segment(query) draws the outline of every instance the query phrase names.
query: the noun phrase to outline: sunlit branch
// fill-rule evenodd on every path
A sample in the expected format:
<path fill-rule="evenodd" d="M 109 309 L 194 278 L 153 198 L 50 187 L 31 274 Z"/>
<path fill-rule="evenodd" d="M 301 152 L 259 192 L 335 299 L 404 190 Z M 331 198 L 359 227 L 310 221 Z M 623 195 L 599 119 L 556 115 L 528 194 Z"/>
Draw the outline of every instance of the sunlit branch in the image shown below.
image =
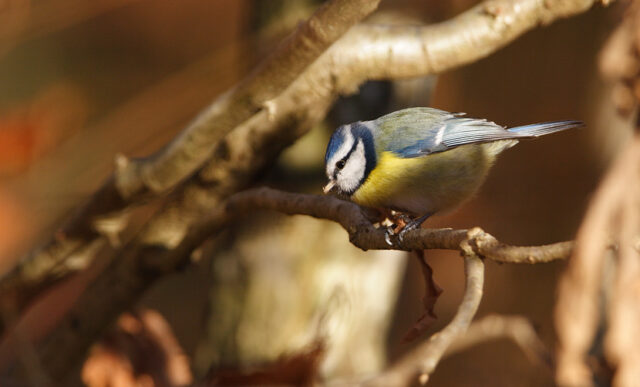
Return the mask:
<path fill-rule="evenodd" d="M 426 75 L 456 67 L 488 55 L 537 25 L 544 24 L 585 11 L 597 1 L 593 0 L 568 1 L 557 0 L 541 2 L 536 0 L 504 1 L 486 1 L 448 22 L 426 26 L 356 26 L 326 52 L 280 95 L 266 95 L 251 106 L 240 109 L 245 113 L 251 109 L 253 117 L 226 137 L 217 147 L 222 153 L 216 151 L 201 174 L 205 181 L 223 176 L 235 181 L 226 183 L 231 193 L 266 163 L 264 154 L 274 155 L 289 142 L 303 134 L 310 123 L 320 120 L 337 94 L 354 92 L 360 83 L 368 79 L 397 78 Z M 93 258 L 97 240 L 102 237 L 96 226 L 102 217 L 114 215 L 156 191 L 170 188 L 172 184 L 184 178 L 208 157 L 220 134 L 215 128 L 220 125 L 237 125 L 250 116 L 239 114 L 217 123 L 215 117 L 230 106 L 231 96 L 239 94 L 237 90 L 215 102 L 164 151 L 143 161 L 130 162 L 121 156 L 118 160 L 118 171 L 42 248 L 35 250 L 1 281 L 2 304 L 20 311 L 38 294 L 52 284 L 89 264 Z M 283 90 L 272 85 L 270 78 L 253 76 L 243 83 L 245 89 L 250 90 L 251 79 L 263 79 L 265 90 Z M 261 140 L 248 147 L 245 135 L 251 135 L 257 124 Z M 188 228 L 192 219 L 188 217 L 178 217 L 177 227 Z M 123 217 L 115 231 L 125 229 L 127 221 Z M 187 162 L 173 165 L 172 160 L 185 156 Z M 269 142 L 284 136 L 288 140 L 275 145 Z M 257 151 L 250 155 L 242 154 L 250 148 Z M 191 138 L 196 139 L 197 146 L 190 148 Z M 278 86 L 287 82 L 278 77 Z M 272 151 L 259 153 L 265 147 Z M 71 257 L 74 264 L 66 264 Z M 154 243 L 158 238 L 149 237 Z M 207 199 L 208 203 L 219 201 Z"/>
<path fill-rule="evenodd" d="M 465 242 L 480 257 L 506 263 L 540 263 L 567 258 L 571 252 L 572 242 L 563 242 L 540 246 L 512 246 L 501 243 L 491 235 L 478 228 L 467 230 L 439 229 L 420 229 L 407 232 L 402 241 L 393 237 L 391 246 L 385 242 L 385 229 L 374 227 L 371 221 L 374 215 L 369 211 L 355 204 L 332 197 L 315 195 L 289 193 L 264 187 L 238 193 L 230 198 L 228 208 L 231 213 L 248 213 L 257 209 L 269 209 L 292 215 L 298 214 L 336 221 L 349 233 L 349 238 L 352 243 L 363 250 L 378 249 L 391 249 L 408 251 L 430 249 L 447 249 L 460 250 L 461 243 Z"/>
<path fill-rule="evenodd" d="M 82 295 L 62 324 L 45 343 L 57 343 L 63 347 L 44 344 L 42 351 L 51 362 L 54 375 L 65 374 L 111 321 L 123 310 L 130 306 L 154 280 L 185 265 L 191 252 L 203 238 L 193 236 L 206 215 L 210 224 L 224 225 L 229 213 L 221 209 L 229 196 L 242 189 L 287 146 L 322 118 L 338 93 L 354 92 L 365 79 L 395 78 L 424 75 L 456 67 L 487 55 L 538 25 L 585 11 L 596 1 L 537 0 L 499 1 L 485 2 L 447 22 L 421 27 L 357 26 L 307 67 L 296 63 L 296 69 L 304 72 L 295 78 L 275 78 L 262 77 L 264 84 L 254 86 L 262 97 L 248 101 L 237 99 L 238 93 L 251 90 L 252 75 L 236 89 L 210 106 L 192 125 L 201 126 L 202 132 L 190 128 L 162 152 L 142 161 L 131 162 L 120 157 L 116 174 L 43 249 L 33 253 L 1 282 L 0 291 L 2 303 L 20 311 L 48 285 L 88 265 L 94 257 L 92 248 L 101 237 L 94 226 L 101 217 L 118 212 L 186 177 L 206 161 L 199 173 L 175 190 L 174 200 L 148 222 L 137 238 L 112 255 L 127 262 L 114 262 Z M 570 242 L 536 248 L 505 246 L 478 229 L 468 230 L 420 231 L 409 233 L 403 242 L 395 241 L 395 249 L 456 248 L 465 239 L 478 256 L 508 262 L 544 262 L 565 257 L 571 248 Z M 362 248 L 390 248 L 384 241 L 383 231 L 372 228 L 349 236 Z M 113 287 L 114 282 L 119 285 L 115 297 L 104 297 L 104 291 Z M 210 118 L 229 108 L 229 116 L 219 122 Z M 354 22 L 363 15 L 367 8 L 345 19 Z M 220 142 L 219 134 L 232 129 Z M 330 22 L 347 22 L 341 16 Z M 184 162 L 172 163 L 184 156 Z M 197 145 L 189 149 L 192 139 Z M 326 47 L 328 40 L 318 46 Z M 201 136 L 207 139 L 204 147 Z"/>
<path fill-rule="evenodd" d="M 107 325 L 104 321 L 109 321 L 121 311 L 133 305 L 144 289 L 157 278 L 187 264 L 192 251 L 208 238 L 233 221 L 241 219 L 261 209 L 274 210 L 291 215 L 306 215 L 338 222 L 348 232 L 350 241 L 362 249 L 388 249 L 405 250 L 428 249 L 446 249 L 459 250 L 464 255 L 468 272 L 468 292 L 458 317 L 450 328 L 450 338 L 436 340 L 434 348 L 428 350 L 435 362 L 426 361 L 422 371 L 430 373 L 448 345 L 467 325 L 467 318 L 471 319 L 481 293 L 482 258 L 514 263 L 540 263 L 567 257 L 570 251 L 571 242 L 535 247 L 520 247 L 504 245 L 480 229 L 462 230 L 443 229 L 435 230 L 424 229 L 409 231 L 402 242 L 393 238 L 394 246 L 389 246 L 385 241 L 385 231 L 374 226 L 374 213 L 353 203 L 328 196 L 289 193 L 268 188 L 260 188 L 241 192 L 231 197 L 227 204 L 190 230 L 179 245 L 172 249 L 143 249 L 134 245 L 124 246 L 120 251 L 120 259 L 113 262 L 86 290 L 78 302 L 58 327 L 40 347 L 42 362 L 54 377 L 63 376 L 74 361 L 79 361 L 83 352 Z"/>
<path fill-rule="evenodd" d="M 281 93 L 338 38 L 351 27 L 376 9 L 380 0 L 331 0 L 324 4 L 268 57 L 260 66 L 238 85 L 204 110 L 182 133 L 160 152 L 149 158 L 130 161 L 123 156 L 117 157 L 115 173 L 96 193 L 42 249 L 38 249 L 17 265 L 15 269 L 2 278 L 0 307 L 11 308 L 20 311 L 40 292 L 67 275 L 87 266 L 94 256 L 94 247 L 101 234 L 97 224 L 102 216 L 110 215 L 150 195 L 157 195 L 176 185 L 191 174 L 207 160 L 218 141 L 233 129 L 257 113 L 268 108 L 270 101 Z M 125 217 L 113 221 L 115 229 L 122 230 L 126 225 Z M 74 264 L 68 264 L 69 258 L 74 258 Z"/>

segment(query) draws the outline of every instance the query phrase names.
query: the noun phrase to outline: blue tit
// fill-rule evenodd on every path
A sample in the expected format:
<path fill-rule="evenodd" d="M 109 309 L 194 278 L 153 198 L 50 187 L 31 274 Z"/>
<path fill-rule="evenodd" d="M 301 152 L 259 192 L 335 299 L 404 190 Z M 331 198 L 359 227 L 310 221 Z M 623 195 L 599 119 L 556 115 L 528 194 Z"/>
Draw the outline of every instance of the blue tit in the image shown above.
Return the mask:
<path fill-rule="evenodd" d="M 408 225 L 416 229 L 429 215 L 453 209 L 474 194 L 485 179 L 498 154 L 518 143 L 519 139 L 528 139 L 584 125 L 579 121 L 558 121 L 520 126 L 508 129 L 486 120 L 463 117 L 465 113 L 452 113 L 432 108 L 417 107 L 397 111 L 371 121 L 357 122 L 341 126 L 335 130 L 328 144 L 325 156 L 325 168 L 329 182 L 324 188 L 325 193 L 336 192 L 358 204 L 371 207 L 392 209 L 416 218 Z"/>

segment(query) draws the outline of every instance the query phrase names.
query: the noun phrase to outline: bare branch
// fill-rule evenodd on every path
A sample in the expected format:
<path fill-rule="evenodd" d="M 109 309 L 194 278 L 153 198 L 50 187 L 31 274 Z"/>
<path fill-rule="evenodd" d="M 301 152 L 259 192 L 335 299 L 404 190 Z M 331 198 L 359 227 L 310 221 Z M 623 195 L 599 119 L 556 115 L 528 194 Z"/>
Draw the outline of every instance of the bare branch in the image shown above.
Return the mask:
<path fill-rule="evenodd" d="M 294 33 L 280 45 L 278 49 L 239 85 L 210 106 L 170 144 L 157 154 L 147 159 L 130 161 L 123 157 L 118 158 L 116 172 L 76 215 L 42 248 L 26 258 L 13 270 L 3 277 L 0 289 L 2 296 L 1 306 L 21 311 L 41 291 L 65 276 L 87 266 L 93 258 L 92 252 L 100 235 L 95 223 L 102 216 L 109 216 L 150 195 L 160 193 L 172 187 L 190 175 L 209 158 L 217 142 L 233 129 L 267 106 L 269 101 L 281 93 L 319 56 L 337 39 L 352 26 L 376 9 L 380 0 L 332 0 L 323 4 L 306 23 L 302 23 Z M 65 263 L 73 257 L 75 264 Z M 124 228 L 126 222 L 122 220 L 120 228 Z"/>
<path fill-rule="evenodd" d="M 63 375 L 104 329 L 123 310 L 135 302 L 139 296 L 155 279 L 186 264 L 190 253 L 208 234 L 200 223 L 205 214 L 209 215 L 209 231 L 224 224 L 228 213 L 221 210 L 227 198 L 247 185 L 255 174 L 271 162 L 280 151 L 323 117 L 338 92 L 354 91 L 363 80 L 388 76 L 399 77 L 422 75 L 455 67 L 473 60 L 473 56 L 459 52 L 478 51 L 476 58 L 488 55 L 484 47 L 488 45 L 495 50 L 536 25 L 584 11 L 596 1 L 551 0 L 544 2 L 525 0 L 511 2 L 503 0 L 483 3 L 449 22 L 423 27 L 387 27 L 373 26 L 354 29 L 316 61 L 281 94 L 266 101 L 268 109 L 259 109 L 254 115 L 219 142 L 207 165 L 177 191 L 176 199 L 152 219 L 136 239 L 113 255 L 118 257 L 83 295 L 57 331 L 42 346 L 42 356 L 51 362 L 52 375 Z M 72 256 L 85 267 L 94 257 L 89 248 L 100 238 L 92 226 L 99 217 L 121 210 L 136 202 L 142 195 L 121 195 L 118 187 L 129 185 L 121 180 L 129 174 L 123 172 L 118 178 L 112 178 L 54 240 L 15 269 L 0 285 L 0 297 L 19 311 L 46 285 L 79 269 L 65 263 Z M 527 263 L 544 262 L 565 257 L 572 246 L 568 242 L 536 248 L 505 246 L 478 229 L 467 231 L 436 231 L 422 230 L 408 234 L 403 245 L 396 242 L 395 248 L 456 248 L 471 233 L 470 247 L 481 256 L 507 262 Z M 380 231 L 364 231 L 354 243 L 365 248 L 388 248 Z M 488 33 L 468 44 L 473 35 L 468 27 L 472 19 L 477 24 L 486 24 L 482 31 L 498 28 L 499 36 Z M 398 55 L 398 50 L 406 41 L 420 43 L 420 53 Z M 507 27 L 500 27 L 511 13 L 518 20 L 528 14 L 524 30 L 506 22 Z M 379 70 L 391 63 L 396 69 L 388 73 Z M 200 119 L 195 122 L 207 126 L 209 121 Z M 215 105 L 206 111 L 217 111 L 221 105 Z M 29 273 L 29 281 L 21 280 L 24 273 Z M 394 39 L 385 40 L 384 30 Z M 491 5 L 503 6 L 498 13 Z M 123 171 L 132 169 L 125 161 Z M 168 174 L 167 181 L 171 181 L 176 174 Z M 422 64 L 410 66 L 412 60 Z M 374 60 L 381 66 L 371 67 Z M 104 298 L 105 292 L 114 296 Z"/>
<path fill-rule="evenodd" d="M 420 384 L 425 384 L 435 369 L 441 358 L 451 343 L 463 335 L 468 328 L 477 310 L 483 294 L 484 270 L 483 261 L 476 256 L 470 246 L 463 246 L 464 252 L 465 274 L 466 278 L 465 287 L 465 294 L 456 314 L 451 322 L 439 332 L 430 337 L 427 341 L 417 347 L 380 375 L 363 384 L 370 386 L 402 386 L 409 385 L 419 375 Z"/>
<path fill-rule="evenodd" d="M 363 249 L 389 249 L 404 250 L 445 249 L 460 250 L 466 257 L 469 278 L 467 295 L 464 302 L 466 306 L 461 309 L 444 339 L 438 339 L 428 351 L 431 360 L 425 363 L 424 371 L 429 374 L 448 345 L 466 326 L 467 318 L 471 319 L 481 295 L 482 278 L 477 278 L 483 266 L 479 257 L 514 263 L 542 263 L 568 256 L 570 249 L 570 242 L 552 245 L 533 247 L 518 247 L 504 245 L 478 228 L 467 230 L 442 229 L 438 230 L 421 229 L 409 231 L 402 242 L 394 240 L 394 246 L 389 246 L 385 241 L 385 230 L 374 227 L 372 211 L 350 202 L 327 196 L 288 193 L 268 188 L 261 188 L 242 192 L 233 196 L 224 210 L 212 214 L 208 220 L 191 229 L 179 245 L 172 249 L 143 247 L 134 245 L 124 246 L 118 260 L 113 262 L 85 291 L 80 299 L 60 325 L 40 347 L 41 361 L 53 378 L 58 380 L 81 358 L 83 353 L 119 312 L 133 305 L 144 289 L 161 276 L 187 264 L 192 251 L 206 239 L 217 232 L 231 221 L 260 209 L 276 210 L 286 214 L 303 214 L 340 223 L 349 234 L 351 242 Z"/>
<path fill-rule="evenodd" d="M 635 157 L 625 160 L 629 163 L 625 165 L 624 196 L 617 201 L 620 207 L 618 214 L 611 214 L 619 217 L 619 245 L 615 278 L 612 285 L 611 299 L 607 310 L 609 326 L 605 339 L 605 352 L 607 360 L 615 369 L 615 375 L 613 381 L 614 386 L 629 386 L 637 383 L 640 378 L 640 350 L 637 344 L 640 340 L 640 164 L 640 136 L 637 136 L 634 148 Z"/>
<path fill-rule="evenodd" d="M 298 78 L 287 91 L 277 96 L 288 78 L 277 77 L 278 84 L 272 87 L 270 78 L 256 75 L 244 82 L 242 87 L 212 105 L 169 147 L 170 151 L 150 157 L 147 161 L 130 162 L 120 157 L 119 170 L 59 232 L 40 249 L 35 251 L 4 277 L 0 286 L 1 304 L 15 308 L 19 312 L 39 293 L 60 279 L 86 266 L 92 261 L 97 239 L 102 237 L 95 228 L 95 222 L 101 218 L 125 209 L 150 194 L 149 189 L 159 191 L 187 176 L 196 166 L 195 159 L 202 161 L 211 155 L 209 145 L 213 146 L 220 133 L 213 129 L 224 124 L 227 130 L 245 120 L 249 110 L 253 117 L 231 133 L 219 144 L 211 159 L 198 178 L 203 184 L 184 190 L 201 191 L 204 197 L 192 212 L 201 213 L 209 211 L 225 197 L 243 187 L 253 174 L 259 170 L 287 144 L 303 134 L 311 124 L 322 118 L 337 94 L 354 92 L 365 79 L 398 78 L 425 75 L 450 69 L 486 56 L 538 25 L 583 12 L 597 0 L 551 0 L 543 2 L 536 0 L 501 0 L 485 2 L 447 22 L 426 26 L 358 26 L 352 29 Z M 198 216 L 177 216 L 176 211 L 159 217 L 177 219 L 174 246 Z M 264 92 L 263 97 L 237 108 L 231 101 L 247 102 L 238 97 L 242 90 L 250 90 L 260 78 L 265 84 L 257 87 Z M 308 59 L 329 41 L 325 37 L 318 45 L 309 49 Z M 224 120 L 212 119 L 228 110 L 230 115 Z M 186 160 L 174 166 L 166 164 L 182 157 Z M 222 188 L 211 190 L 212 181 L 222 183 Z M 163 225 L 149 229 L 160 230 L 170 222 L 157 220 Z M 156 243 L 161 237 L 150 236 L 145 238 Z M 257 132 L 261 135 L 257 139 L 246 140 Z M 193 153 L 204 147 L 208 150 L 202 154 Z M 295 55 L 284 48 L 285 55 Z M 66 264 L 71 258 L 75 265 Z M 334 14 L 326 11 L 325 16 Z"/>
<path fill-rule="evenodd" d="M 209 158 L 216 143 L 234 128 L 242 123 L 261 110 L 271 110 L 270 101 L 281 93 L 312 63 L 335 41 L 339 38 L 352 26 L 374 11 L 377 7 L 380 0 L 332 0 L 325 3 L 304 23 L 278 47 L 272 55 L 268 58 L 235 88 L 206 110 L 162 152 L 152 158 L 131 163 L 131 167 L 123 173 L 122 180 L 118 182 L 118 188 L 126 199 L 143 191 L 150 190 L 157 193 L 172 187 L 191 174 Z M 133 172 L 134 178 L 127 175 Z"/>
<path fill-rule="evenodd" d="M 640 378 L 640 348 L 633 344 L 640 341 L 640 228 L 640 123 L 636 117 L 635 134 L 629 129 L 629 139 L 611 166 L 595 194 L 578 233 L 575 250 L 559 283 L 559 295 L 555 310 L 555 324 L 558 335 L 556 383 L 563 386 L 590 386 L 600 376 L 597 367 L 591 367 L 599 362 L 611 368 L 612 376 L 606 371 L 605 382 L 617 386 L 635 385 Z M 640 42 L 637 32 L 640 25 L 640 3 L 630 2 L 624 17 L 600 53 L 600 71 L 605 79 L 613 83 L 612 102 L 622 116 L 626 116 L 637 110 L 640 97 L 637 91 L 640 84 L 639 58 Z M 605 331 L 604 335 L 599 334 L 601 329 Z"/>
<path fill-rule="evenodd" d="M 614 364 L 625 365 L 630 368 L 621 368 L 625 378 L 638 372 L 637 363 L 640 352 L 631 344 L 640 340 L 640 313 L 638 309 L 638 294 L 633 289 L 638 289 L 637 281 L 640 276 L 637 264 L 638 260 L 637 233 L 637 224 L 630 230 L 621 235 L 620 219 L 636 218 L 630 222 L 637 221 L 640 172 L 640 136 L 636 135 L 634 139 L 616 161 L 597 190 L 577 237 L 575 250 L 569 262 L 568 267 L 559 284 L 559 295 L 555 310 L 555 322 L 558 338 L 556 382 L 563 386 L 592 386 L 592 373 L 587 363 L 587 354 L 592 345 L 601 316 L 601 292 L 603 285 L 604 262 L 612 239 L 620 244 L 620 259 L 615 289 L 619 298 L 611 307 L 611 325 L 607 339 L 607 349 Z M 627 262 L 629 255 L 634 257 L 629 265 L 622 262 Z M 636 205 L 626 207 L 630 200 Z M 623 317 L 617 313 L 632 314 Z M 629 344 L 635 349 L 630 351 Z M 628 276 L 636 278 L 631 281 Z M 620 290 L 621 285 L 626 291 Z"/>
<path fill-rule="evenodd" d="M 330 49 L 330 53 L 341 53 L 331 59 L 336 68 L 337 85 L 340 89 L 348 91 L 365 79 L 380 79 L 410 77 L 440 72 L 476 61 L 487 56 L 508 44 L 524 33 L 540 25 L 546 25 L 558 19 L 581 13 L 590 8 L 597 1 L 587 0 L 541 1 L 535 0 L 498 0 L 496 1 L 485 1 L 449 21 L 429 26 L 417 26 L 413 27 L 364 25 L 356 26 Z M 358 50 L 348 49 L 358 46 Z"/>
<path fill-rule="evenodd" d="M 490 340 L 494 340 L 503 338 L 512 340 L 523 352 L 531 362 L 543 365 L 549 368 L 552 364 L 551 354 L 542 342 L 532 325 L 526 318 L 519 316 L 490 315 L 472 323 L 464 336 L 460 337 L 451 344 L 444 355 L 445 357 L 457 353 L 461 352 L 471 347 Z"/>
<path fill-rule="evenodd" d="M 288 193 L 264 187 L 238 193 L 229 199 L 228 208 L 231 213 L 247 213 L 256 209 L 269 209 L 292 215 L 297 214 L 308 215 L 313 217 L 332 220 L 341 224 L 348 233 L 352 243 L 363 250 L 376 249 L 389 249 L 409 251 L 431 249 L 448 249 L 459 250 L 461 243 L 467 241 L 470 248 L 480 257 L 507 263 L 526 263 L 531 264 L 548 262 L 569 257 L 573 242 L 563 242 L 541 246 L 522 247 L 505 245 L 479 228 L 467 230 L 437 229 L 439 230 L 423 229 L 409 231 L 401 241 L 394 237 L 392 247 L 385 242 L 385 230 L 373 226 L 371 220 L 375 218 L 371 211 L 352 203 L 332 197 L 315 195 Z"/>

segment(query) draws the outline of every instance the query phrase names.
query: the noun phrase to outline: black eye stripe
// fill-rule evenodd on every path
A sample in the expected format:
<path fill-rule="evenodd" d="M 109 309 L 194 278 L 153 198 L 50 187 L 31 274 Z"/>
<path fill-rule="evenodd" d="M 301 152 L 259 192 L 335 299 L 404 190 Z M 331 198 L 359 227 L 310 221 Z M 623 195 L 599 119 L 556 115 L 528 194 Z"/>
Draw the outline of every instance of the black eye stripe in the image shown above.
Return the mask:
<path fill-rule="evenodd" d="M 334 178 L 337 178 L 337 175 L 340 169 L 341 170 L 344 166 L 345 163 L 346 165 L 346 161 L 351 155 L 355 150 L 357 146 L 360 141 L 360 139 L 355 139 L 350 149 L 347 153 L 341 160 L 337 161 L 335 165 L 336 167 L 334 171 Z M 338 167 L 339 162 L 340 163 L 344 163 L 342 167 Z"/>
<path fill-rule="evenodd" d="M 355 150 L 357 146 L 360 141 L 360 139 L 356 139 L 353 144 L 349 151 L 340 161 L 346 161 L 351 155 Z"/>

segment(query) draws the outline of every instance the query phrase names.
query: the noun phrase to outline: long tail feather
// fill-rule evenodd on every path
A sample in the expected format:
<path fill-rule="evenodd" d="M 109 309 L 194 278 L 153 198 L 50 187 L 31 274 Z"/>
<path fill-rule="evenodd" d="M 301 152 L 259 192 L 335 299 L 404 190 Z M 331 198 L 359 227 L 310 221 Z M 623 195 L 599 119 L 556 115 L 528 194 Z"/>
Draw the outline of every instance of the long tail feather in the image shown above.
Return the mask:
<path fill-rule="evenodd" d="M 519 138 L 536 137 L 569 129 L 584 126 L 584 123 L 580 121 L 568 120 L 566 121 L 558 121 L 534 124 L 520 126 L 508 129 L 508 131 L 518 135 Z"/>

